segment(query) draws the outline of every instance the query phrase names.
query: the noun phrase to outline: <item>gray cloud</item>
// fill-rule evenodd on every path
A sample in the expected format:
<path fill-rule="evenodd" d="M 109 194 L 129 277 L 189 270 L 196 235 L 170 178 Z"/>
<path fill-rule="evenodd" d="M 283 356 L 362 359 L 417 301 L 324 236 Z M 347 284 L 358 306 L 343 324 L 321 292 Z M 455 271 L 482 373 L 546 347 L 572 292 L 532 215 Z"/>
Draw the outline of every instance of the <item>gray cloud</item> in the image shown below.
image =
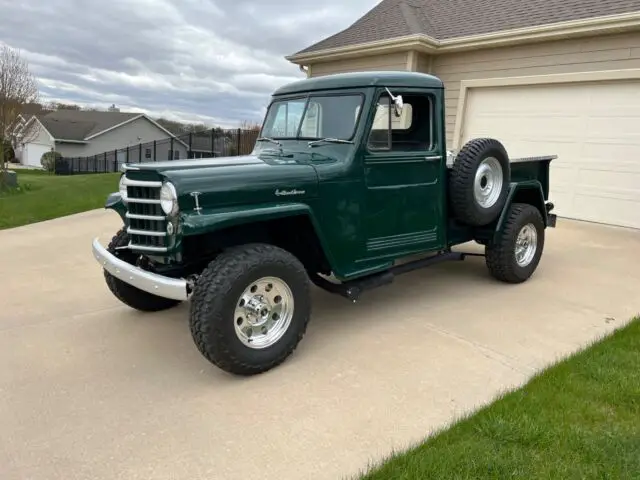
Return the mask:
<path fill-rule="evenodd" d="M 261 121 L 270 93 L 279 86 L 303 77 L 298 67 L 287 62 L 284 57 L 344 28 L 376 4 L 379 0 L 353 0 L 344 4 L 337 0 L 325 0 L 320 7 L 314 0 L 162 0 L 57 0 L 53 2 L 26 0 L 19 2 L 0 0 L 0 41 L 21 50 L 39 81 L 43 99 L 72 102 L 103 107 L 114 103 L 124 110 L 144 111 L 174 119 L 200 121 L 226 126 L 237 126 L 242 120 Z"/>

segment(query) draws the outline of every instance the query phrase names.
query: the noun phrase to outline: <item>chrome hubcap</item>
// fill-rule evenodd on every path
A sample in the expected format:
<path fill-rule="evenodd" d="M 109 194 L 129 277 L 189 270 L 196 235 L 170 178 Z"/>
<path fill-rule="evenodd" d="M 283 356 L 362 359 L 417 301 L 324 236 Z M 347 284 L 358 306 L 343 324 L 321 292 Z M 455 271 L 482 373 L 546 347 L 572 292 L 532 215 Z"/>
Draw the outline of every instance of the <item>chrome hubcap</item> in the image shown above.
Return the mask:
<path fill-rule="evenodd" d="M 479 166 L 474 179 L 474 194 L 476 202 L 483 208 L 489 208 L 497 203 L 503 184 L 503 173 L 502 168 L 498 160 L 492 156 L 484 160 Z"/>
<path fill-rule="evenodd" d="M 266 348 L 278 342 L 286 332 L 292 320 L 294 308 L 294 299 L 290 288 L 283 280 L 273 277 L 264 277 L 250 284 L 244 291 L 238 300 L 234 315 L 234 322 L 236 334 L 243 344 L 251 348 L 258 349 Z"/>
<path fill-rule="evenodd" d="M 520 230 L 516 240 L 515 255 L 516 261 L 519 266 L 524 267 L 530 264 L 534 257 L 537 249 L 537 231 L 532 224 L 527 224 Z"/>

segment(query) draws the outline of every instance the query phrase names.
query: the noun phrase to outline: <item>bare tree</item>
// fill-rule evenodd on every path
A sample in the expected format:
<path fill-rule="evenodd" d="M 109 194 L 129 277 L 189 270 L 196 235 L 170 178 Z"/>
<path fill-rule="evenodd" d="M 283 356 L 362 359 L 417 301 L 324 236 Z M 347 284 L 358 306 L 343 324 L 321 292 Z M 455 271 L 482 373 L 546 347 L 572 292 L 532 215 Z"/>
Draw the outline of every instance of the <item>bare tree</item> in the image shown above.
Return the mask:
<path fill-rule="evenodd" d="M 36 102 L 39 95 L 37 83 L 35 77 L 31 74 L 27 61 L 22 58 L 19 51 L 6 45 L 0 45 L 0 139 L 4 140 L 0 142 L 0 172 L 6 169 L 4 146 L 6 141 L 11 139 L 16 120 L 26 105 Z M 0 175 L 1 182 L 4 175 Z"/>

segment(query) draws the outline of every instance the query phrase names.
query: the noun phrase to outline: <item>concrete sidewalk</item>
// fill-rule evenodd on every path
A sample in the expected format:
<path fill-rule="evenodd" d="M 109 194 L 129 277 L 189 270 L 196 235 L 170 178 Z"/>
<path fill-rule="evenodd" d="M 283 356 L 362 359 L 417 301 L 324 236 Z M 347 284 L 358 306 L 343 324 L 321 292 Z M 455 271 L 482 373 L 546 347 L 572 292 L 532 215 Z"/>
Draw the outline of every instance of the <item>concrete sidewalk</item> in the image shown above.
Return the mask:
<path fill-rule="evenodd" d="M 368 463 L 422 439 L 430 431 L 491 400 L 499 391 L 523 383 L 538 369 L 622 324 L 639 311 L 640 232 L 560 220 L 557 229 L 548 230 L 545 251 L 539 269 L 529 282 L 515 287 L 492 281 L 481 258 L 437 266 L 400 277 L 394 285 L 365 294 L 358 304 L 315 290 L 314 314 L 307 334 L 293 356 L 272 372 L 252 378 L 232 378 L 205 361 L 192 343 L 187 324 L 188 305 L 155 315 L 137 313 L 120 304 L 107 290 L 100 269 L 91 256 L 91 239 L 98 234 L 105 245 L 120 225 L 116 214 L 100 210 L 0 232 L 0 409 L 0 477 L 4 480 L 139 479 L 337 479 L 354 475 Z"/>

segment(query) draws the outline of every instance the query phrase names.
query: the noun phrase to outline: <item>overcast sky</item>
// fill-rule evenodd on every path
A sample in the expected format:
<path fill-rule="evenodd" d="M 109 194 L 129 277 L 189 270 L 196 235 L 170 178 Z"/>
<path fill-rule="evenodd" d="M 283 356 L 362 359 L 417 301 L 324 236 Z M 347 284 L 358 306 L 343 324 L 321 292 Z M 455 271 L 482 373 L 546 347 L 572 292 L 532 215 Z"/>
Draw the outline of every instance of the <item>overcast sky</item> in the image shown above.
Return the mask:
<path fill-rule="evenodd" d="M 269 95 L 278 86 L 303 77 L 298 68 L 283 58 L 346 27 L 375 5 L 379 0 L 146 0 L 20 0 L 0 0 L 0 41 L 21 50 L 39 81 L 42 99 L 70 102 L 105 107 L 114 103 L 123 110 L 145 111 L 155 116 L 234 127 L 244 120 L 261 121 Z"/>

